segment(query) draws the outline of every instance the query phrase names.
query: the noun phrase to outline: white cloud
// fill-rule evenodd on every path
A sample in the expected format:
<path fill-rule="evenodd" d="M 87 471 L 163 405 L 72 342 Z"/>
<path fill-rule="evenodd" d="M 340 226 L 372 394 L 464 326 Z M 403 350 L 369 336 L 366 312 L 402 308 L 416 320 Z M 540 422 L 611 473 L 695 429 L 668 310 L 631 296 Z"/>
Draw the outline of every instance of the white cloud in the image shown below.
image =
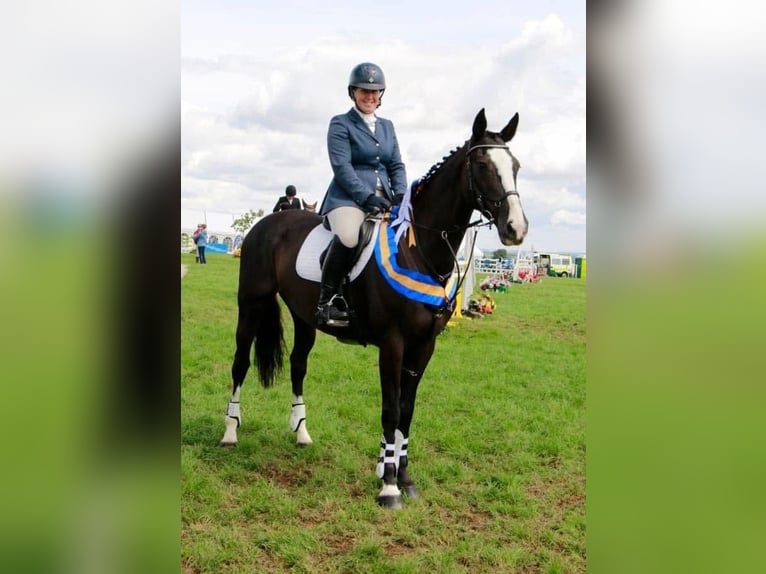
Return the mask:
<path fill-rule="evenodd" d="M 582 212 L 577 212 L 561 209 L 553 213 L 550 218 L 550 223 L 555 226 L 558 225 L 585 225 L 586 221 L 586 215 Z"/>
<path fill-rule="evenodd" d="M 585 208 L 586 204 L 585 198 L 579 194 L 573 192 L 569 189 L 565 187 L 554 189 L 539 185 L 532 185 L 524 191 L 524 198 L 526 203 L 534 203 L 548 210 L 567 208 Z"/>

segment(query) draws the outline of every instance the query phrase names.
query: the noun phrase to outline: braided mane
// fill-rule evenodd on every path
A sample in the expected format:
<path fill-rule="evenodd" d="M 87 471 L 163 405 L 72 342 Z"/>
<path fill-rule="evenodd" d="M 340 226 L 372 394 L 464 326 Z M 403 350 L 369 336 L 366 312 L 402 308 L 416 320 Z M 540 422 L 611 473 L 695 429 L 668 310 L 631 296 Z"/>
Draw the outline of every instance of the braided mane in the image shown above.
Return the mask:
<path fill-rule="evenodd" d="M 419 179 L 416 187 L 413 191 L 413 199 L 422 191 L 429 182 L 439 171 L 445 162 L 455 155 L 455 153 L 461 150 L 463 146 L 458 146 L 447 155 L 442 158 L 442 160 L 431 166 L 431 167 L 425 175 Z"/>

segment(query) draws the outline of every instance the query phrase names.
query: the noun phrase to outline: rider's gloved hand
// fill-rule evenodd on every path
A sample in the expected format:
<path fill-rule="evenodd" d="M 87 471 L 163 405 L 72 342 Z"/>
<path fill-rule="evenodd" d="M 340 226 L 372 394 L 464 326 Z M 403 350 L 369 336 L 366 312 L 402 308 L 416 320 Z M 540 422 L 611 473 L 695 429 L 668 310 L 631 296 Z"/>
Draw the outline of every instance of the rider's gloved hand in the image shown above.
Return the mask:
<path fill-rule="evenodd" d="M 386 198 L 371 194 L 365 201 L 361 207 L 369 214 L 376 214 L 382 212 L 384 212 L 390 208 L 391 204 Z"/>
<path fill-rule="evenodd" d="M 398 194 L 395 194 L 394 197 L 393 205 L 400 205 L 403 200 L 404 196 L 403 192 Z"/>

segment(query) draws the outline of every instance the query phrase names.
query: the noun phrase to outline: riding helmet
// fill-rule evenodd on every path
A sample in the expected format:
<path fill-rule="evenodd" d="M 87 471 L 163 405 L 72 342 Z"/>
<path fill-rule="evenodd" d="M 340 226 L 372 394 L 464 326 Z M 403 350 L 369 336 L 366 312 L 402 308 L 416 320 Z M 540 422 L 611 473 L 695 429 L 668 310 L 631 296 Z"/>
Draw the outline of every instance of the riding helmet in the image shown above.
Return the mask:
<path fill-rule="evenodd" d="M 380 90 L 382 94 L 386 87 L 384 74 L 381 68 L 377 64 L 366 62 L 356 65 L 351 71 L 348 84 L 348 94 L 353 100 L 352 89 L 356 87 L 371 90 Z"/>

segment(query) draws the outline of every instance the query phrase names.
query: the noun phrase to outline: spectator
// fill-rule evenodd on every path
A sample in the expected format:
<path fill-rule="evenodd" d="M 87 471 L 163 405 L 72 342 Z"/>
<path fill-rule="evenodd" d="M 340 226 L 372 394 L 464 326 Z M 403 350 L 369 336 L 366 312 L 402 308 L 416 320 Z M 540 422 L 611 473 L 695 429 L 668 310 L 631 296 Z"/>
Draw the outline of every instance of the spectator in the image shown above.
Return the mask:
<path fill-rule="evenodd" d="M 199 261 L 200 264 L 206 264 L 205 250 L 207 243 L 207 237 L 206 224 L 202 223 L 204 224 L 200 224 L 200 230 L 197 236 L 197 246 Z"/>
<path fill-rule="evenodd" d="M 194 244 L 195 244 L 195 263 L 199 263 L 200 262 L 199 253 L 197 245 L 198 241 L 198 236 L 201 230 L 202 226 L 202 224 L 198 224 L 196 229 L 192 236 Z"/>

